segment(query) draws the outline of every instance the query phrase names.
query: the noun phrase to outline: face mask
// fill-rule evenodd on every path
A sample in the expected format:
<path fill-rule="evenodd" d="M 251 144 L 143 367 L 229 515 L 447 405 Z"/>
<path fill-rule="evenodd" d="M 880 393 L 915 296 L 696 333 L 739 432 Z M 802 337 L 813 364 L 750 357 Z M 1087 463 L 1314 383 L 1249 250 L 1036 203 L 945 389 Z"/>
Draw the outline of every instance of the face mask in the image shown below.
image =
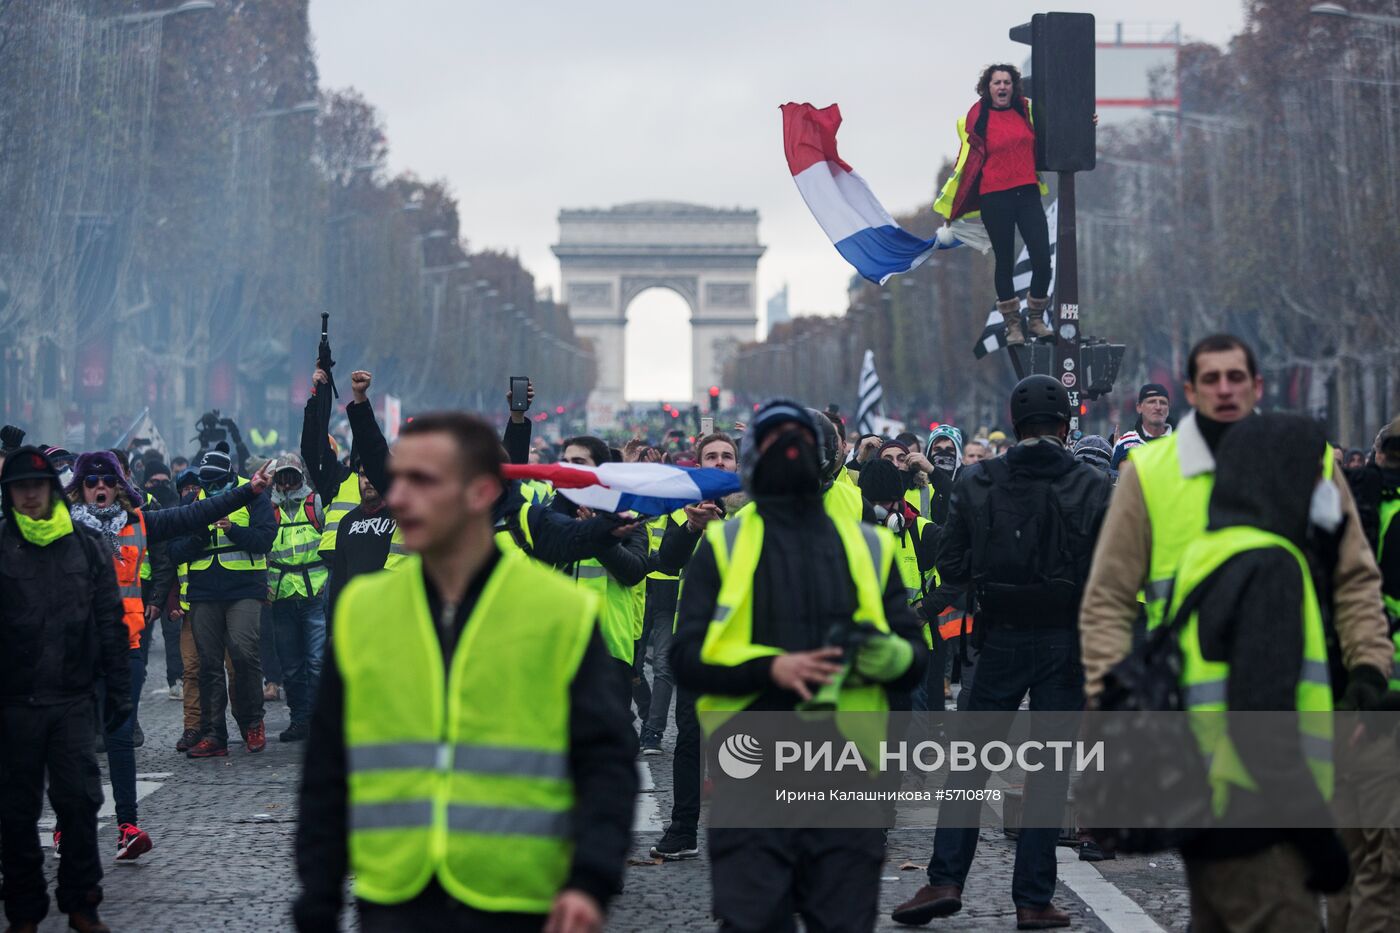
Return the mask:
<path fill-rule="evenodd" d="M 1327 479 L 1321 479 L 1315 487 L 1310 501 L 1309 519 L 1310 523 L 1330 534 L 1335 533 L 1342 523 L 1343 515 L 1340 494 L 1335 484 Z"/>
<path fill-rule="evenodd" d="M 941 471 L 950 473 L 954 471 L 956 464 L 956 455 L 951 451 L 935 451 L 929 459 L 935 468 Z"/>
<path fill-rule="evenodd" d="M 155 482 L 145 487 L 146 491 L 163 507 L 167 508 L 178 504 L 179 498 L 171 482 Z"/>
<path fill-rule="evenodd" d="M 810 495 L 819 492 L 821 483 L 819 461 L 815 446 L 800 433 L 792 432 L 781 438 L 761 456 L 754 470 L 754 490 L 757 495 Z"/>

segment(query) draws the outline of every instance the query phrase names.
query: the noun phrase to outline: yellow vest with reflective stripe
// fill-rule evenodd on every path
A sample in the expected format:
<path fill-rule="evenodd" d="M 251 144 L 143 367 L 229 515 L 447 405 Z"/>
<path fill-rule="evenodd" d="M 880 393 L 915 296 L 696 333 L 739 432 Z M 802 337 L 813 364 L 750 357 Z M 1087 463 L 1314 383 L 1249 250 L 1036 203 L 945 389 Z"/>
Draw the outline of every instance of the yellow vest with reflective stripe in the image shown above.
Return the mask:
<path fill-rule="evenodd" d="M 665 533 L 671 522 L 673 515 L 662 515 L 647 522 L 645 526 L 648 540 L 649 554 L 654 556 L 659 549 Z M 647 573 L 647 579 L 678 580 L 680 576 L 663 573 L 659 569 Z M 682 517 L 684 512 L 680 510 Z M 685 521 L 684 517 L 680 520 Z"/>
<path fill-rule="evenodd" d="M 317 595 L 324 589 L 329 573 L 319 553 L 321 532 L 306 514 L 307 501 L 297 503 L 294 513 L 287 513 L 278 507 L 279 531 L 269 556 L 268 591 L 272 601 L 295 598 L 306 598 Z M 314 493 L 308 499 L 314 507 Z"/>
<path fill-rule="evenodd" d="M 188 564 L 191 573 L 210 569 L 216 557 L 220 566 L 227 570 L 239 572 L 252 572 L 265 570 L 267 566 L 267 554 L 253 554 L 241 549 L 230 540 L 222 529 L 215 528 L 214 544 L 206 547 L 204 556 Z M 226 516 L 230 522 L 241 527 L 248 527 L 250 520 L 248 507 L 244 506 Z M 248 484 L 248 479 L 238 477 L 236 485 L 241 487 Z M 202 488 L 196 498 L 203 499 L 208 497 Z"/>
<path fill-rule="evenodd" d="M 1187 477 L 1183 475 L 1179 453 L 1180 433 L 1175 433 L 1132 449 L 1127 453 L 1137 473 L 1151 530 L 1151 549 L 1147 578 L 1142 584 L 1148 628 L 1156 628 L 1163 619 L 1167 597 L 1182 554 L 1187 546 L 1204 532 L 1208 523 L 1208 507 L 1214 480 L 1214 471 Z M 1323 476 L 1330 481 L 1332 474 L 1332 449 L 1329 444 L 1324 451 Z"/>
<path fill-rule="evenodd" d="M 747 509 L 731 520 L 709 523 L 705 533 L 712 549 L 720 581 L 716 606 L 701 649 L 701 660 L 708 664 L 734 667 L 755 659 L 783 654 L 780 648 L 753 642 L 753 584 L 763 544 L 763 521 L 756 509 Z M 857 597 L 854 623 L 869 625 L 881 633 L 890 632 L 883 608 L 883 592 L 893 569 L 895 548 L 888 531 L 845 518 L 831 519 L 840 537 Z M 882 685 L 845 686 L 839 692 L 836 727 L 858 746 L 869 762 L 877 762 L 878 745 L 885 735 L 871 733 L 869 717 L 857 717 L 852 725 L 843 724 L 842 713 L 887 712 L 889 701 Z M 708 736 L 734 714 L 748 707 L 758 695 L 734 696 L 707 694 L 696 699 L 701 726 Z"/>
<path fill-rule="evenodd" d="M 1392 591 L 1400 591 L 1400 581 L 1384 580 L 1383 585 L 1383 598 L 1386 606 L 1392 641 L 1395 646 L 1394 664 L 1389 689 L 1395 691 L 1400 691 L 1400 597 L 1391 594 Z M 1397 513 L 1400 513 L 1400 497 L 1381 500 L 1379 511 L 1379 529 L 1377 555 L 1378 564 L 1383 561 L 1388 536 Z"/>
<path fill-rule="evenodd" d="M 1303 660 L 1295 692 L 1295 706 L 1299 716 L 1300 741 L 1309 769 L 1324 798 L 1330 800 L 1333 788 L 1332 741 L 1332 695 L 1323 622 L 1308 563 L 1296 546 L 1281 537 L 1250 526 L 1234 526 L 1203 533 L 1185 549 L 1173 584 L 1169 618 L 1174 618 L 1193 591 L 1230 558 L 1253 549 L 1283 548 L 1297 561 L 1303 584 L 1302 622 L 1304 630 Z M 1211 784 L 1213 809 L 1217 817 L 1225 815 L 1232 786 L 1253 791 L 1258 787 L 1240 759 L 1230 739 L 1227 726 L 1227 688 L 1230 666 L 1227 662 L 1206 660 L 1200 647 L 1198 613 L 1192 612 L 1179 631 L 1183 662 L 1181 677 L 1185 706 L 1206 763 Z"/>
<path fill-rule="evenodd" d="M 179 564 L 177 570 L 177 578 L 179 587 L 178 592 L 179 605 L 182 610 L 188 612 L 190 608 L 187 596 L 189 564 Z"/>
<path fill-rule="evenodd" d="M 917 551 L 924 534 L 933 523 L 920 516 L 912 529 L 907 528 L 903 534 L 893 537 L 895 549 L 895 563 L 905 590 L 906 599 L 911 606 L 921 601 L 925 594 L 936 586 L 936 571 L 920 572 Z M 932 633 L 926 622 L 922 627 L 925 642 L 928 647 L 933 647 Z"/>
<path fill-rule="evenodd" d="M 642 614 L 638 609 L 638 590 L 644 600 L 644 583 L 631 587 L 624 586 L 612 577 L 597 559 L 590 558 L 575 564 L 574 576 L 579 588 L 595 593 L 601 607 L 599 625 L 604 642 L 613 657 L 630 664 L 634 658 L 634 642 L 640 637 L 642 628 Z"/>
<path fill-rule="evenodd" d="M 928 519 L 931 511 L 931 499 L 932 489 L 930 485 L 926 484 L 907 489 L 904 496 L 905 501 L 918 510 L 919 514 L 922 518 Z"/>
<path fill-rule="evenodd" d="M 452 897 L 484 911 L 545 914 L 567 878 L 573 855 L 571 831 L 575 793 L 569 775 L 569 692 L 599 611 L 594 597 L 516 551 L 502 554 L 466 624 L 452 658 L 444 660 L 435 620 L 431 618 L 419 558 L 410 557 L 399 572 L 366 574 L 348 583 L 336 607 L 332 644 L 344 686 L 344 724 L 348 766 L 349 856 L 355 896 L 379 904 L 398 904 L 413 898 L 434 878 Z M 386 622 L 392 625 L 393 637 L 385 638 Z"/>
<path fill-rule="evenodd" d="M 517 541 L 516 537 L 512 532 L 509 521 L 497 526 L 493 533 L 498 549 L 504 551 L 519 551 L 527 554 L 532 554 L 533 546 L 533 538 L 529 523 L 528 516 L 532 503 L 527 499 L 521 506 L 516 515 L 521 541 Z"/>
<path fill-rule="evenodd" d="M 352 472 L 341 484 L 332 502 L 325 510 L 325 527 L 321 535 L 319 551 L 333 551 L 336 546 L 338 527 L 343 517 L 361 502 L 361 497 L 357 473 Z"/>

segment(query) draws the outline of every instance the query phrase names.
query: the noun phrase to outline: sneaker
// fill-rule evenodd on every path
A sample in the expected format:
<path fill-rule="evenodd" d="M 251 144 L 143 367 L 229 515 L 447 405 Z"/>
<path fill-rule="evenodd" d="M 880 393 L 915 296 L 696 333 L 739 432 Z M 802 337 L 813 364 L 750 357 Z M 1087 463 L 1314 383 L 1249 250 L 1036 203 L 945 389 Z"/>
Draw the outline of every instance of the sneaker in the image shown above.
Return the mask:
<path fill-rule="evenodd" d="M 175 745 L 175 750 L 182 753 L 188 751 L 200 741 L 201 735 L 199 729 L 189 728 L 184 730 L 180 738 Z"/>
<path fill-rule="evenodd" d="M 68 914 L 68 928 L 81 933 L 111 933 L 111 928 L 100 919 L 95 908 L 85 907 L 74 911 Z"/>
<path fill-rule="evenodd" d="M 226 757 L 228 753 L 227 745 L 213 737 L 207 736 L 202 738 L 186 752 L 187 756 L 192 759 L 197 759 L 217 757 Z"/>
<path fill-rule="evenodd" d="M 309 727 L 307 723 L 303 722 L 292 722 L 286 730 L 279 734 L 279 741 L 284 742 L 293 742 L 304 741 L 309 735 Z"/>
<path fill-rule="evenodd" d="M 118 828 L 117 860 L 134 860 L 152 848 L 152 843 L 147 833 L 132 823 L 121 823 Z"/>
<path fill-rule="evenodd" d="M 60 846 L 62 833 L 58 830 L 54 830 L 52 836 L 52 847 L 54 858 L 60 858 L 61 856 Z"/>
<path fill-rule="evenodd" d="M 244 731 L 246 747 L 248 752 L 255 753 L 263 751 L 266 746 L 266 735 L 264 722 L 259 720 Z"/>
<path fill-rule="evenodd" d="M 169 685 L 168 692 L 169 699 L 175 701 L 183 701 L 183 685 L 182 681 L 177 681 Z"/>
<path fill-rule="evenodd" d="M 138 719 L 133 726 L 132 740 L 133 748 L 141 748 L 144 744 L 144 734 Z"/>
<path fill-rule="evenodd" d="M 660 756 L 664 753 L 659 743 L 653 740 L 643 744 L 641 747 L 641 754 L 646 757 Z"/>
<path fill-rule="evenodd" d="M 1078 855 L 1080 861 L 1095 862 L 1116 859 L 1116 852 L 1112 850 L 1106 850 L 1091 838 L 1081 838 Z"/>
<path fill-rule="evenodd" d="M 699 852 L 696 840 L 692 838 L 683 838 L 678 835 L 673 836 L 668 829 L 659 842 L 651 847 L 649 851 L 651 857 L 671 861 L 690 860 L 698 858 Z"/>

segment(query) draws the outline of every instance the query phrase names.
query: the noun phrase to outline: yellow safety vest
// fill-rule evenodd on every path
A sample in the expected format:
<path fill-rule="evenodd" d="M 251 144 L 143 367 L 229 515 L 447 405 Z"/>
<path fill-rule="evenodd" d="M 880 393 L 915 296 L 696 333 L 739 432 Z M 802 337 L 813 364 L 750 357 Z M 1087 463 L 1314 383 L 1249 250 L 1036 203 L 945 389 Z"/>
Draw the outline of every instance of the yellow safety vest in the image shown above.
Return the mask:
<path fill-rule="evenodd" d="M 206 548 L 203 556 L 188 565 L 191 573 L 203 571 L 211 568 L 216 557 L 220 566 L 226 570 L 249 572 L 264 571 L 267 567 L 267 554 L 252 554 L 240 548 L 230 540 L 222 529 L 215 529 L 214 543 Z M 250 518 L 248 508 L 244 506 L 226 516 L 232 524 L 244 527 L 249 526 Z M 236 485 L 240 487 L 249 483 L 247 479 L 239 477 Z M 207 498 L 206 492 L 202 488 L 197 496 L 198 500 Z"/>
<path fill-rule="evenodd" d="M 666 530 L 673 520 L 684 523 L 687 519 L 683 509 L 669 515 L 661 515 L 645 524 L 648 540 L 649 554 L 655 555 L 661 545 Z M 647 574 L 648 579 L 671 580 L 678 580 L 680 576 L 663 573 L 658 569 Z"/>
<path fill-rule="evenodd" d="M 1239 554 L 1256 549 L 1281 548 L 1296 559 L 1303 582 L 1304 653 L 1295 693 L 1295 705 L 1298 712 L 1301 746 L 1314 779 L 1325 799 L 1331 799 L 1333 787 L 1332 736 L 1332 695 L 1323 622 L 1308 563 L 1296 546 L 1281 537 L 1250 526 L 1235 526 L 1205 532 L 1184 549 L 1172 589 L 1169 619 L 1175 619 L 1192 592 L 1226 561 Z M 1212 789 L 1212 807 L 1217 817 L 1225 814 L 1232 786 L 1254 791 L 1257 785 L 1242 763 L 1230 739 L 1227 727 L 1227 688 L 1230 666 L 1227 662 L 1206 660 L 1200 647 L 1198 613 L 1193 611 L 1183 624 L 1179 634 L 1183 660 L 1181 679 L 1186 709 L 1191 715 L 1191 726 L 1204 756 Z"/>
<path fill-rule="evenodd" d="M 638 607 L 638 590 L 644 603 L 644 583 L 631 587 L 625 586 L 614 579 L 597 559 L 591 558 L 575 563 L 573 575 L 580 589 L 591 591 L 597 596 L 601 608 L 600 631 L 611 656 L 629 664 L 633 662 L 635 641 L 640 637 L 643 625 L 642 613 Z"/>
<path fill-rule="evenodd" d="M 715 607 L 701 650 L 701 660 L 708 664 L 734 667 L 755 659 L 783 653 L 778 647 L 753 642 L 753 584 L 763 544 L 763 521 L 756 509 L 747 509 L 731 520 L 710 523 L 706 531 L 721 582 Z M 870 625 L 880 633 L 890 632 L 883 608 L 883 592 L 893 568 L 895 547 L 888 531 L 845 518 L 831 518 L 842 542 L 857 597 L 854 623 Z M 845 686 L 839 693 L 836 727 L 856 744 L 868 761 L 878 762 L 878 743 L 884 739 L 883 731 L 871 731 L 869 716 L 843 722 L 843 713 L 887 712 L 888 700 L 882 685 Z M 696 699 L 701 725 L 707 735 L 754 701 L 758 694 L 739 696 L 707 694 Z"/>
<path fill-rule="evenodd" d="M 325 510 L 325 527 L 321 535 L 319 551 L 333 551 L 336 546 L 338 526 L 343 517 L 361 503 L 361 496 L 358 481 L 358 474 L 352 472 L 340 485 L 333 500 Z"/>
<path fill-rule="evenodd" d="M 905 490 L 904 500 L 917 509 L 921 517 L 928 518 L 931 511 L 931 496 L 932 490 L 929 483 Z"/>
<path fill-rule="evenodd" d="M 911 606 L 922 600 L 927 592 L 937 586 L 937 571 L 920 572 L 917 550 L 923 536 L 933 523 L 919 516 L 912 529 L 907 527 L 902 535 L 893 536 L 895 565 L 898 569 L 905 591 L 907 601 Z M 931 648 L 933 644 L 932 633 L 926 622 L 922 627 L 926 645 Z"/>
<path fill-rule="evenodd" d="M 1208 507 L 1214 481 L 1214 471 L 1188 477 L 1183 475 L 1179 453 L 1180 433 L 1175 433 L 1132 449 L 1127 453 L 1137 472 L 1150 527 L 1151 549 L 1147 577 L 1143 582 L 1143 598 L 1149 628 L 1155 628 L 1162 623 L 1167 598 L 1182 555 L 1188 545 L 1205 532 L 1208 522 Z M 1332 475 L 1332 449 L 1329 444 L 1324 451 L 1323 476 L 1330 482 Z"/>
<path fill-rule="evenodd" d="M 950 217 L 952 209 L 961 181 L 963 170 L 969 154 L 968 135 L 966 124 L 966 113 L 958 118 L 956 126 L 960 142 L 960 149 L 953 173 L 942 188 L 933 208 L 934 212 L 946 218 Z M 1037 178 L 1041 197 L 1049 193 L 1048 185 L 1037 171 Z M 1034 121 L 1031 99 L 1025 98 L 1026 114 L 1033 128 Z M 980 216 L 980 211 L 968 212 L 965 217 L 970 219 Z"/>
<path fill-rule="evenodd" d="M 1392 641 L 1395 646 L 1394 665 L 1389 685 L 1390 690 L 1400 691 L 1400 594 L 1400 581 L 1390 580 L 1383 580 L 1383 597 L 1386 607 Z M 1381 500 L 1379 511 L 1379 528 L 1377 554 L 1377 561 L 1383 565 L 1388 534 L 1393 527 L 1400 533 L 1400 527 L 1392 525 L 1393 520 L 1400 511 L 1400 496 Z M 1395 495 L 1396 491 L 1392 489 L 1389 494 Z"/>
<path fill-rule="evenodd" d="M 533 538 L 529 523 L 528 516 L 532 503 L 527 499 L 521 506 L 517 513 L 518 525 L 521 540 L 517 540 L 508 519 L 495 527 L 494 536 L 498 549 L 504 552 L 509 551 L 517 551 L 532 555 L 533 547 Z"/>
<path fill-rule="evenodd" d="M 445 660 L 426 596 L 419 558 L 410 556 L 400 572 L 368 574 L 349 582 L 337 605 L 332 643 L 344 687 L 344 726 L 348 760 L 349 854 L 355 896 L 377 904 L 398 904 L 413 898 L 434 878 L 453 897 L 482 911 L 545 914 L 567 878 L 573 855 L 571 827 L 575 799 L 569 771 L 570 689 L 599 613 L 596 598 L 517 552 L 503 554 L 475 605 L 452 657 Z M 385 621 L 392 621 L 393 637 L 385 638 Z"/>
<path fill-rule="evenodd" d="M 857 485 L 833 482 L 823 494 L 823 505 L 828 516 L 834 519 L 841 518 L 848 518 L 858 523 L 864 518 L 864 500 Z"/>
<path fill-rule="evenodd" d="M 324 589 L 329 573 L 319 552 L 321 532 L 313 518 L 315 505 L 313 494 L 295 508 L 295 514 L 286 514 L 278 507 L 279 531 L 272 550 L 269 555 L 268 591 L 270 601 L 316 596 Z"/>
<path fill-rule="evenodd" d="M 179 589 L 178 592 L 179 605 L 182 610 L 188 612 L 190 608 L 187 595 L 188 591 L 188 580 L 189 566 L 187 563 L 178 565 L 177 570 L 177 577 Z"/>

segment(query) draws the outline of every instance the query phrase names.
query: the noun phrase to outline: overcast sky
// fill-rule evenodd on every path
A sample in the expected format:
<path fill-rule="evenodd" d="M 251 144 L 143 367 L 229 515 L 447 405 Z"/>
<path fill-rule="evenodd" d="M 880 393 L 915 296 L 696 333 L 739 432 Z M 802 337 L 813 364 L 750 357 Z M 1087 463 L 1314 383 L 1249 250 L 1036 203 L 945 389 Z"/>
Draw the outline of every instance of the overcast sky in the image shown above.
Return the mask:
<path fill-rule="evenodd" d="M 832 248 L 795 190 L 782 155 L 779 105 L 790 100 L 842 105 L 841 152 L 894 214 L 930 200 L 937 167 L 957 150 L 953 122 L 971 103 L 979 68 L 993 60 L 1023 61 L 1030 49 L 1010 42 L 1006 30 L 1047 6 L 1023 0 L 991 4 L 896 0 L 857 3 L 712 0 L 702 4 L 643 2 L 467 2 L 456 0 L 312 0 L 311 17 L 323 87 L 356 86 L 379 110 L 387 125 L 391 168 L 447 181 L 460 202 L 463 233 L 472 247 L 515 251 L 540 284 L 556 286 L 560 270 L 548 247 L 556 240 L 558 210 L 657 199 L 758 209 L 766 254 L 760 263 L 760 305 L 786 281 L 794 313 L 841 313 L 851 269 Z M 642 369 L 637 354 L 688 359 L 685 305 L 676 295 L 653 289 L 630 307 L 628 396 L 680 398 L 688 393 L 688 365 Z M 1114 0 L 1070 5 L 1105 22 L 1180 23 L 1186 38 L 1222 44 L 1242 26 L 1239 0 Z"/>

